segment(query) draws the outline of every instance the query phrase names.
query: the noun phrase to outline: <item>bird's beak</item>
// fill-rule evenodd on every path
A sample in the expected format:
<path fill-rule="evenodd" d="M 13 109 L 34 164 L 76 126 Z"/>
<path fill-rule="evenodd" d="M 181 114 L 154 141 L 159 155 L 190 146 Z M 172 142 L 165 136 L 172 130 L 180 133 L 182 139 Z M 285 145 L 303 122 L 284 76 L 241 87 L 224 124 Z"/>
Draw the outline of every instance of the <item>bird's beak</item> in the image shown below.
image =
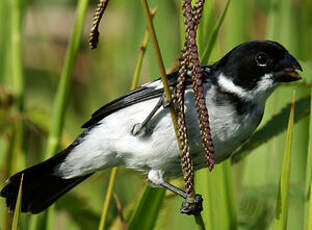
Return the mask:
<path fill-rule="evenodd" d="M 300 74 L 295 71 L 298 70 L 302 71 L 303 70 L 301 66 L 295 58 L 291 55 L 287 53 L 283 59 L 279 61 L 276 65 L 276 67 L 273 73 L 276 80 L 276 81 L 281 82 L 288 82 L 300 80 L 301 78 Z"/>

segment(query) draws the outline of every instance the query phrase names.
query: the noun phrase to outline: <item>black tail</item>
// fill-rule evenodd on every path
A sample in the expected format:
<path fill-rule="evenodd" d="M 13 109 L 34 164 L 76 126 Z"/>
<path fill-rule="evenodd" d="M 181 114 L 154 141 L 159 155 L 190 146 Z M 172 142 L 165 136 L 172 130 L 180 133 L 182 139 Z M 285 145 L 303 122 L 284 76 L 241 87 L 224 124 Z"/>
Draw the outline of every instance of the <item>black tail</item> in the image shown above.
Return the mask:
<path fill-rule="evenodd" d="M 7 206 L 11 211 L 14 210 L 17 198 L 21 178 L 23 174 L 22 201 L 21 208 L 22 212 L 38 213 L 47 208 L 66 192 L 90 176 L 91 174 L 86 175 L 69 179 L 62 179 L 61 177 L 54 175 L 55 167 L 63 161 L 71 150 L 73 146 L 69 146 L 68 148 L 51 158 L 41 163 L 24 170 L 10 177 L 7 185 L 1 190 L 0 195 L 6 198 L 6 202 Z"/>

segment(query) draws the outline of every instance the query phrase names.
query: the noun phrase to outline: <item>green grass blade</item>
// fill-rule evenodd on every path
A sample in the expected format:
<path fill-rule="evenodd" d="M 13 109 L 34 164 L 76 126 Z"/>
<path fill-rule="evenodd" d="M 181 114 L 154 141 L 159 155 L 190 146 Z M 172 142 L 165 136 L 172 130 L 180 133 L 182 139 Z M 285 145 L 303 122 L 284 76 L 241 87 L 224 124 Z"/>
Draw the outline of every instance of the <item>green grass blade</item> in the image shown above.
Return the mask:
<path fill-rule="evenodd" d="M 139 225 L 141 229 L 147 229 L 152 230 L 155 225 L 163 199 L 165 194 L 165 190 L 161 188 L 153 188 L 147 185 L 140 201 L 137 206 L 135 211 L 131 218 L 128 226 L 128 230 L 137 230 Z"/>
<path fill-rule="evenodd" d="M 237 222 L 235 202 L 232 179 L 232 168 L 230 162 L 231 161 L 227 161 L 217 165 L 211 173 L 207 169 L 203 169 L 195 173 L 195 189 L 197 193 L 201 193 L 203 195 L 204 203 L 203 217 L 205 221 L 205 225 L 207 230 L 221 229 L 237 229 Z"/>
<path fill-rule="evenodd" d="M 275 115 L 261 128 L 244 144 L 233 154 L 232 159 L 232 163 L 236 163 L 244 158 L 250 154 L 254 150 L 274 137 L 286 130 L 286 126 L 288 118 L 287 119 L 289 109 L 291 108 L 291 104 L 287 104 L 278 114 Z M 294 113 L 294 122 L 296 123 L 309 115 L 310 111 L 310 97 L 306 97 L 301 99 L 296 102 L 296 110 Z"/>
<path fill-rule="evenodd" d="M 214 1 L 207 1 L 204 6 L 202 14 L 201 21 L 199 25 L 197 39 L 198 48 L 200 56 L 201 57 L 204 50 L 207 46 L 207 42 L 211 36 L 212 33 L 216 23 L 215 14 L 215 9 L 214 5 L 215 5 Z M 205 64 L 207 63 L 203 63 L 201 64 Z M 184 26 L 183 22 L 182 25 Z"/>
<path fill-rule="evenodd" d="M 210 57 L 215 44 L 221 27 L 223 23 L 228 10 L 229 5 L 231 1 L 232 0 L 228 0 L 224 9 L 220 17 L 220 18 L 214 28 L 213 31 L 210 36 L 209 41 L 206 46 L 202 55 L 201 62 L 201 63 L 206 64 L 210 61 L 209 60 Z"/>
<path fill-rule="evenodd" d="M 310 189 L 309 204 L 309 211 L 310 209 L 309 214 L 308 218 L 307 216 L 308 220 L 308 224 L 306 229 L 311 230 L 312 228 L 312 191 L 311 193 L 312 187 L 312 181 L 311 184 Z"/>
<path fill-rule="evenodd" d="M 287 229 L 287 224 L 288 204 L 290 175 L 291 161 L 291 156 L 293 136 L 294 116 L 295 98 L 295 94 L 294 92 L 293 101 L 289 117 L 288 127 L 286 135 L 286 139 L 285 148 L 283 156 L 282 169 L 280 180 L 277 200 L 275 217 L 274 222 L 274 230 L 283 230 Z"/>
<path fill-rule="evenodd" d="M 305 210 L 304 229 L 307 230 L 312 229 L 312 203 L 311 199 L 312 173 L 312 111 L 312 92 L 311 90 L 310 103 L 310 116 L 309 133 L 309 137 L 308 152 L 306 168 L 305 197 Z"/>
<path fill-rule="evenodd" d="M 307 224 L 307 228 L 305 229 L 311 230 L 312 228 L 312 191 L 311 193 L 312 187 L 312 183 L 311 181 L 310 189 L 309 204 L 309 215 L 307 217 L 308 219 Z"/>
<path fill-rule="evenodd" d="M 13 214 L 12 228 L 10 229 L 15 230 L 17 230 L 18 229 L 19 219 L 21 211 L 21 207 L 22 193 L 23 179 L 23 175 L 22 175 L 19 187 L 19 190 L 16 203 L 15 207 L 14 216 Z"/>

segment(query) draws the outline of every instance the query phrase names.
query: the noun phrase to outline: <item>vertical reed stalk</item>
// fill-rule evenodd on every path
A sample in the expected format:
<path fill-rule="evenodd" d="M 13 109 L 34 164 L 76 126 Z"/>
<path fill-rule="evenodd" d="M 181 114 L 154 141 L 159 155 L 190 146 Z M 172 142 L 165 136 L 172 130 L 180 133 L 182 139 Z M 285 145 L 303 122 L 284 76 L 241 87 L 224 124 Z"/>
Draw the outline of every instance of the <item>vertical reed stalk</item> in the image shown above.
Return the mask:
<path fill-rule="evenodd" d="M 22 27 L 21 25 L 22 21 L 22 9 L 21 0 L 9 0 L 10 24 L 10 40 L 8 52 L 10 59 L 8 68 L 10 73 L 9 83 L 14 93 L 14 97 L 13 112 L 21 116 L 23 112 L 24 108 L 24 78 L 23 74 L 22 53 L 22 39 L 21 41 Z M 25 157 L 23 153 L 23 132 L 24 132 L 22 119 L 17 119 L 14 123 L 12 128 L 11 137 L 9 145 L 8 158 L 8 175 L 4 176 L 8 176 L 12 174 L 25 167 Z M 4 222 L 6 230 L 11 224 L 11 218 L 10 214 L 6 213 Z"/>
<path fill-rule="evenodd" d="M 76 19 L 73 30 L 72 35 L 67 51 L 59 85 L 57 90 L 56 97 L 53 108 L 52 121 L 47 142 L 46 153 L 45 158 L 49 158 L 58 151 L 59 145 L 61 140 L 64 123 L 65 114 L 67 106 L 69 99 L 72 77 L 72 73 L 76 59 L 81 38 L 82 31 L 83 27 L 88 4 L 89 0 L 79 0 L 76 12 Z M 46 220 L 46 230 L 52 230 L 54 225 L 54 205 L 47 211 Z M 39 220 L 38 221 L 38 217 L 33 217 L 32 229 L 37 229 Z"/>
<path fill-rule="evenodd" d="M 287 229 L 288 209 L 288 203 L 289 191 L 290 179 L 291 157 L 293 137 L 294 114 L 295 102 L 295 91 L 293 95 L 293 100 L 289 117 L 288 127 L 286 137 L 285 147 L 283 157 L 282 168 L 278 192 L 278 196 L 276 200 L 276 210 L 274 222 L 274 230 L 283 230 Z"/>
<path fill-rule="evenodd" d="M 10 44 L 11 70 L 11 85 L 14 92 L 14 100 L 13 111 L 22 115 L 24 108 L 24 79 L 23 75 L 22 54 L 22 49 L 21 32 L 22 34 L 21 21 L 22 9 L 20 0 L 10 0 L 11 40 Z M 19 170 L 25 166 L 25 158 L 23 152 L 22 146 L 23 140 L 23 123 L 21 119 L 18 119 L 14 124 L 12 138 L 11 137 L 12 147 L 12 152 L 9 154 L 11 158 L 11 163 L 9 167 L 9 175 Z"/>
<path fill-rule="evenodd" d="M 312 204 L 311 206 L 312 199 L 311 201 L 312 193 L 311 189 L 312 187 L 312 91 L 311 89 L 310 100 L 310 111 L 309 138 L 308 151 L 306 167 L 306 174 L 305 178 L 306 182 L 305 187 L 305 205 L 304 207 L 305 211 L 304 222 L 304 229 L 307 230 L 311 230 L 312 228 Z"/>
<path fill-rule="evenodd" d="M 111 199 L 113 193 L 113 189 L 117 173 L 118 169 L 117 167 L 114 167 L 111 172 L 109 183 L 105 198 L 103 209 L 99 226 L 98 230 L 103 230 L 105 229 L 108 212 Z"/>

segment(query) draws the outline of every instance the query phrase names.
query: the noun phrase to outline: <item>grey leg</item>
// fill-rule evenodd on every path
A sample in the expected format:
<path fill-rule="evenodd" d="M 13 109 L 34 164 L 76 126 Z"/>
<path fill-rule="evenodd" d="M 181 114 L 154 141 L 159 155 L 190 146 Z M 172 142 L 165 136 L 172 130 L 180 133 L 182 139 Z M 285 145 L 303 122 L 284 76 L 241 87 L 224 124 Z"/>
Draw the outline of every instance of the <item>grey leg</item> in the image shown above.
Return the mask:
<path fill-rule="evenodd" d="M 186 192 L 185 192 L 179 188 L 165 181 L 164 181 L 160 183 L 160 186 L 164 188 L 169 190 L 185 199 L 187 199 L 187 195 Z"/>
<path fill-rule="evenodd" d="M 196 194 L 194 198 L 188 197 L 187 193 L 182 190 L 179 188 L 169 183 L 164 180 L 164 172 L 161 170 L 157 170 L 153 169 L 148 172 L 148 180 L 152 185 L 165 188 L 180 196 L 185 199 L 180 210 L 181 213 L 191 215 L 199 215 L 202 210 L 203 210 L 202 203 L 203 200 L 201 196 L 202 195 Z"/>
<path fill-rule="evenodd" d="M 131 132 L 133 136 L 134 136 L 138 135 L 147 124 L 152 118 L 162 105 L 165 108 L 169 106 L 171 104 L 169 103 L 168 103 L 163 95 L 159 100 L 156 105 L 153 109 L 144 120 L 142 123 L 135 124 L 132 129 Z"/>

